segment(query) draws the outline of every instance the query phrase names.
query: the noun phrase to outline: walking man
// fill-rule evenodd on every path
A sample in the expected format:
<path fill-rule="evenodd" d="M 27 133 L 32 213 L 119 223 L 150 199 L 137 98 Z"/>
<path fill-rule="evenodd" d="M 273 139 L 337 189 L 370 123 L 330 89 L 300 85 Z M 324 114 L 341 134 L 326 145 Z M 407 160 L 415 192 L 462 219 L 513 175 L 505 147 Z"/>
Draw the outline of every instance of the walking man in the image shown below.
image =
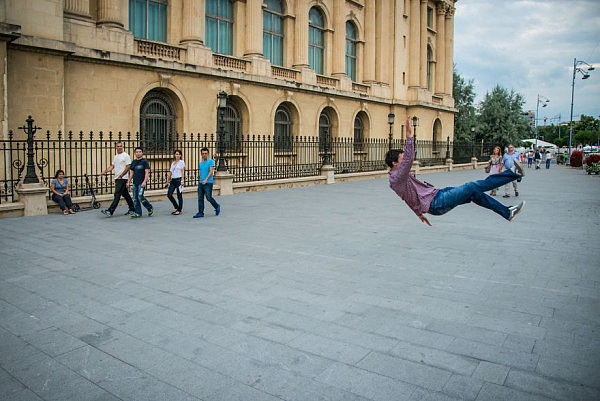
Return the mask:
<path fill-rule="evenodd" d="M 491 210 L 510 221 L 524 208 L 525 202 L 521 202 L 519 205 L 507 207 L 490 196 L 486 192 L 505 184 L 521 178 L 524 174 L 521 162 L 514 161 L 518 174 L 509 169 L 501 173 L 489 175 L 486 179 L 467 183 L 457 187 L 447 187 L 439 190 L 428 183 L 420 181 L 409 173 L 414 159 L 414 139 L 410 120 L 407 116 L 406 129 L 406 141 L 404 150 L 393 149 L 388 151 L 385 158 L 386 163 L 391 169 L 389 173 L 390 188 L 398 194 L 413 211 L 422 222 L 430 226 L 432 225 L 424 214 L 429 213 L 433 215 L 442 215 L 459 205 L 473 202 L 480 206 Z"/>
<path fill-rule="evenodd" d="M 201 155 L 202 159 L 199 165 L 200 180 L 198 186 L 198 213 L 193 216 L 193 218 L 199 218 L 204 217 L 204 197 L 214 207 L 217 217 L 220 213 L 221 209 L 220 205 L 216 202 L 212 196 L 213 179 L 215 164 L 214 160 L 209 157 L 209 152 L 208 148 L 204 147 L 201 150 Z"/>
<path fill-rule="evenodd" d="M 118 206 L 121 196 L 126 200 L 129 209 L 126 215 L 134 213 L 134 206 L 133 201 L 128 191 L 127 187 L 128 173 L 131 162 L 131 158 L 124 150 L 124 146 L 123 142 L 117 142 L 116 145 L 117 154 L 114 156 L 112 164 L 108 168 L 101 172 L 101 175 L 105 175 L 112 171 L 114 176 L 115 183 L 114 198 L 108 209 L 102 210 L 102 213 L 108 217 L 112 216 Z"/>
<path fill-rule="evenodd" d="M 520 166 L 520 156 L 516 151 L 515 153 L 515 148 L 513 144 L 508 144 L 508 151 L 503 155 L 502 162 L 505 170 L 513 170 L 518 162 Z M 510 196 L 510 184 L 506 182 L 505 188 L 504 186 L 505 193 L 503 197 L 508 199 Z M 519 196 L 518 188 L 517 184 L 517 180 L 511 182 L 514 190 L 515 197 Z"/>
<path fill-rule="evenodd" d="M 142 212 L 141 205 L 143 204 L 148 212 L 148 216 L 153 216 L 153 208 L 149 201 L 145 198 L 144 194 L 147 184 L 150 171 L 150 166 L 147 160 L 143 156 L 143 149 L 140 147 L 135 147 L 135 158 L 131 164 L 130 169 L 132 173 L 129 178 L 127 185 L 130 186 L 133 179 L 133 197 L 135 209 L 135 213 L 131 214 L 131 218 L 137 218 L 142 217 Z"/>

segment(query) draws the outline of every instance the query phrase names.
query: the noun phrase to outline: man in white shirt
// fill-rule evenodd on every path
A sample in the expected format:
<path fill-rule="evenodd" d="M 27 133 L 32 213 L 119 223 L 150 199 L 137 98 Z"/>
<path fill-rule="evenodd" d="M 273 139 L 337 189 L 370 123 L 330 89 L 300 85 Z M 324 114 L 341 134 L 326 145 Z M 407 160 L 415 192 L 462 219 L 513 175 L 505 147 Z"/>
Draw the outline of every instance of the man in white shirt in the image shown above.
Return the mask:
<path fill-rule="evenodd" d="M 123 142 L 117 142 L 116 145 L 117 153 L 114 158 L 112 165 L 102 172 L 101 175 L 105 175 L 110 172 L 113 171 L 115 183 L 114 198 L 112 203 L 108 209 L 102 210 L 102 213 L 108 217 L 113 215 L 119 203 L 121 196 L 125 199 L 128 205 L 129 209 L 126 215 L 132 214 L 135 210 L 133 201 L 128 191 L 127 184 L 131 160 L 130 156 L 124 151 L 124 146 Z"/>

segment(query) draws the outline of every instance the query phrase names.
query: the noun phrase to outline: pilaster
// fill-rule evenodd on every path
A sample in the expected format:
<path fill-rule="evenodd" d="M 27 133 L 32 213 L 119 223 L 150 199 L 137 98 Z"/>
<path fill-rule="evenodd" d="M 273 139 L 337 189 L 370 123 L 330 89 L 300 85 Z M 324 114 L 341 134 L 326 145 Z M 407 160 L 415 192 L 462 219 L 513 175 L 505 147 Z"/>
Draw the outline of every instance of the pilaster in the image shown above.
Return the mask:
<path fill-rule="evenodd" d="M 120 0 L 98 0 L 98 19 L 97 26 L 117 27 L 122 28 L 125 26 L 121 20 L 121 4 Z"/>
<path fill-rule="evenodd" d="M 447 94 L 445 84 L 445 75 L 444 71 L 446 66 L 446 53 L 445 24 L 446 7 L 444 3 L 437 3 L 437 19 L 436 56 L 437 66 L 435 83 L 436 81 L 435 93 L 440 94 Z"/>
<path fill-rule="evenodd" d="M 246 0 L 245 25 L 245 47 L 244 56 L 263 56 L 262 41 L 263 36 L 262 32 L 263 28 L 262 17 L 262 0 Z"/>
<path fill-rule="evenodd" d="M 295 14 L 296 14 L 295 25 L 295 37 L 294 60 L 293 67 L 298 68 L 308 67 L 308 22 L 309 24 L 308 15 L 308 0 L 297 0 Z"/>
<path fill-rule="evenodd" d="M 200 0 L 183 0 L 182 7 L 182 39 L 180 40 L 180 44 L 194 44 L 199 45 L 203 44 L 204 38 L 204 34 L 205 14 L 203 5 Z"/>

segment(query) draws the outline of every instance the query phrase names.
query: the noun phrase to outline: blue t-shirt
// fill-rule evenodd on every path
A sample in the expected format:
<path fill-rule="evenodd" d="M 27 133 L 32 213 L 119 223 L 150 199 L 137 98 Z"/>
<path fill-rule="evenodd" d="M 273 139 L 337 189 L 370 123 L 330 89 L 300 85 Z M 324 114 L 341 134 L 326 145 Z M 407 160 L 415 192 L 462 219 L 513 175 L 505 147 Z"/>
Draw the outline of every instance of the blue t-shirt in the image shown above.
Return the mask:
<path fill-rule="evenodd" d="M 68 183 L 68 179 L 66 178 L 63 179 L 63 183 L 62 186 L 58 180 L 58 179 L 55 178 L 51 180 L 51 184 L 54 184 L 54 190 L 59 193 L 62 194 L 65 192 L 65 188 L 67 187 Z"/>
<path fill-rule="evenodd" d="M 211 167 L 215 168 L 215 163 L 213 159 L 210 158 L 205 161 L 202 161 L 199 163 L 200 181 L 201 182 L 209 175 Z M 207 183 L 213 183 L 213 175 L 211 175 L 209 179 L 208 178 Z"/>
<path fill-rule="evenodd" d="M 131 162 L 130 169 L 133 173 L 133 185 L 140 185 L 144 181 L 145 175 L 145 170 L 150 169 L 150 165 L 146 159 L 143 158 L 139 160 L 135 159 Z"/>

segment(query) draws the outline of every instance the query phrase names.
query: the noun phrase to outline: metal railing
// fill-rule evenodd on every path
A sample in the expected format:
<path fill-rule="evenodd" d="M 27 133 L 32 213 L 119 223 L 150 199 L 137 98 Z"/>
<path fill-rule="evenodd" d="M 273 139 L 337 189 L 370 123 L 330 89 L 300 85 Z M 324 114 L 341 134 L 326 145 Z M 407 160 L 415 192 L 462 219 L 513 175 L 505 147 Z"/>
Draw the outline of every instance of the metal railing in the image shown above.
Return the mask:
<path fill-rule="evenodd" d="M 88 176 L 94 190 L 99 194 L 110 194 L 115 189 L 112 174 L 103 177 L 100 173 L 110 166 L 116 151 L 116 142 L 123 142 L 125 151 L 133 157 L 135 147 L 145 143 L 144 155 L 152 167 L 147 188 L 151 190 L 165 187 L 166 181 L 174 150 L 181 150 L 186 164 L 185 186 L 196 186 L 198 181 L 198 164 L 201 158 L 200 149 L 206 146 L 215 160 L 219 159 L 218 135 L 202 133 L 175 133 L 165 138 L 163 143 L 157 144 L 145 136 L 138 133 L 122 132 L 52 132 L 38 133 L 34 139 L 33 119 L 29 128 L 21 127 L 31 139 L 32 157 L 29 161 L 28 140 L 19 138 L 11 130 L 6 140 L 0 140 L 0 203 L 15 202 L 17 197 L 15 190 L 26 169 L 35 172 L 47 186 L 58 169 L 63 169 L 70 182 L 70 191 L 73 196 L 82 196 L 90 194 L 83 177 Z M 234 143 L 226 143 L 224 156 L 229 171 L 234 177 L 234 182 L 247 182 L 317 176 L 324 164 L 332 164 L 338 174 L 386 170 L 385 155 L 390 146 L 387 139 L 371 138 L 356 142 L 353 138 L 323 138 L 304 136 L 285 138 L 262 135 L 223 136 Z M 449 155 L 456 163 L 469 163 L 472 157 L 487 161 L 494 145 L 479 143 L 453 143 L 448 140 L 446 142 L 416 141 L 417 158 L 422 166 L 444 164 Z M 404 140 L 394 139 L 391 148 L 404 148 Z"/>

